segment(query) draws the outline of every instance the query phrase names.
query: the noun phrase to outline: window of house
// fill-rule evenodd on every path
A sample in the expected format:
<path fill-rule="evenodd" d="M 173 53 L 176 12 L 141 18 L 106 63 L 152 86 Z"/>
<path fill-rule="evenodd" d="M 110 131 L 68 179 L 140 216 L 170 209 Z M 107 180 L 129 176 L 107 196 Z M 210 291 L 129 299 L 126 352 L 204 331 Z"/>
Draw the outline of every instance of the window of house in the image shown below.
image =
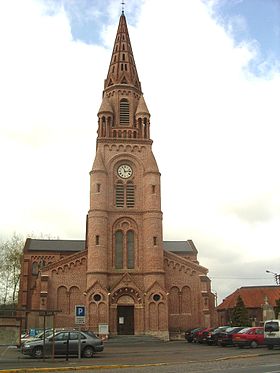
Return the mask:
<path fill-rule="evenodd" d="M 155 247 L 157 244 L 157 238 L 155 235 L 153 238 L 153 243 Z"/>
<path fill-rule="evenodd" d="M 152 193 L 155 194 L 156 190 L 156 186 L 154 185 L 152 185 Z"/>
<path fill-rule="evenodd" d="M 98 183 L 97 186 L 97 192 L 99 193 L 101 190 L 101 184 Z"/>

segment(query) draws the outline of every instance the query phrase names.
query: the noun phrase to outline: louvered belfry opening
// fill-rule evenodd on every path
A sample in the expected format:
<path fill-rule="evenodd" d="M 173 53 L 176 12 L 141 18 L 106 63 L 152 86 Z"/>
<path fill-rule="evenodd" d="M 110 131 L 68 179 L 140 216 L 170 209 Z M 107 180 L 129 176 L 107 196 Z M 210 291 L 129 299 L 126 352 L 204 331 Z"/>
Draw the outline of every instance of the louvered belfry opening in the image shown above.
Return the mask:
<path fill-rule="evenodd" d="M 124 207 L 124 186 L 122 182 L 120 181 L 118 181 L 116 187 L 116 207 Z"/>
<path fill-rule="evenodd" d="M 128 182 L 126 186 L 126 206 L 129 208 L 133 208 L 135 203 L 134 192 L 134 186 L 133 182 Z"/>
<path fill-rule="evenodd" d="M 129 124 L 129 104 L 128 100 L 124 99 L 121 99 L 120 104 L 120 125 L 123 125 L 128 126 Z"/>
<path fill-rule="evenodd" d="M 116 192 L 115 197 L 115 201 L 116 207 L 121 208 L 131 208 L 135 207 L 135 187 L 132 181 L 128 181 L 125 185 L 122 181 L 118 181 L 116 185 L 115 192 Z"/>

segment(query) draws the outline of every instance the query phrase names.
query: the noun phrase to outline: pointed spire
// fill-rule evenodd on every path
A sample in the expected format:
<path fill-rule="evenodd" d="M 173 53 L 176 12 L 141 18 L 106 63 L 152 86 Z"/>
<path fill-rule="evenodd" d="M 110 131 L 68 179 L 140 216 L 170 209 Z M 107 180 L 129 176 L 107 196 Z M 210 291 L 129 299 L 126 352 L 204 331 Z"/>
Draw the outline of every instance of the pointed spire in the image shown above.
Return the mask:
<path fill-rule="evenodd" d="M 111 105 L 106 95 L 104 95 L 100 108 L 98 112 L 98 114 L 105 113 L 113 113 L 113 110 Z"/>
<path fill-rule="evenodd" d="M 111 60 L 107 77 L 104 85 L 104 89 L 108 89 L 113 85 L 119 84 L 132 86 L 137 89 L 141 94 L 141 84 L 139 80 L 132 49 L 129 36 L 126 20 L 124 13 L 122 12 L 119 22 L 117 33 L 113 50 Z"/>
<path fill-rule="evenodd" d="M 143 95 L 141 95 L 139 101 L 136 112 L 136 116 L 141 115 L 148 115 L 150 118 L 150 114 L 144 99 Z"/>

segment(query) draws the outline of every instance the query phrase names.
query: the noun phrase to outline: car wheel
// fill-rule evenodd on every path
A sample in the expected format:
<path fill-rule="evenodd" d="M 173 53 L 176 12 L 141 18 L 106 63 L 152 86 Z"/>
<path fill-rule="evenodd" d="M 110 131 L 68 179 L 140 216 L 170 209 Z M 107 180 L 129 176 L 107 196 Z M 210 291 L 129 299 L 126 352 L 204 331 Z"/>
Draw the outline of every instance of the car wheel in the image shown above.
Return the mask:
<path fill-rule="evenodd" d="M 43 354 L 43 350 L 42 347 L 35 347 L 32 352 L 32 356 L 35 358 L 42 358 Z"/>
<path fill-rule="evenodd" d="M 269 350 L 272 350 L 274 347 L 274 345 L 269 345 L 267 346 Z"/>
<path fill-rule="evenodd" d="M 94 354 L 94 349 L 90 346 L 86 346 L 83 351 L 83 356 L 86 358 L 92 358 Z"/>
<path fill-rule="evenodd" d="M 255 341 L 252 341 L 250 345 L 251 348 L 256 348 L 258 345 L 259 344 Z"/>

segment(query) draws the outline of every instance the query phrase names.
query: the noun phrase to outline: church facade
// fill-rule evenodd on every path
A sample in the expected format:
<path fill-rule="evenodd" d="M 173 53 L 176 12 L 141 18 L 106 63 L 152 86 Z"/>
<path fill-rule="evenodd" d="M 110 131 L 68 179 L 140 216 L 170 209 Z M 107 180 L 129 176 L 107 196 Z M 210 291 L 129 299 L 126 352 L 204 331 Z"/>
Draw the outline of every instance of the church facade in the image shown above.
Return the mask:
<path fill-rule="evenodd" d="M 214 325 L 214 299 L 206 268 L 200 265 L 197 259 L 197 251 L 192 241 L 163 241 L 160 180 L 160 173 L 152 149 L 152 141 L 150 137 L 150 114 L 144 99 L 134 59 L 125 16 L 121 14 L 107 77 L 105 81 L 102 101 L 98 114 L 98 124 L 96 154 L 90 174 L 90 205 L 87 217 L 86 237 L 84 241 L 62 240 L 43 240 L 27 239 L 24 250 L 20 285 L 19 300 L 20 308 L 43 310 L 53 309 L 62 310 L 56 316 L 56 327 L 73 327 L 75 323 L 74 309 L 76 305 L 86 305 L 86 327 L 97 332 L 100 325 L 107 325 L 110 334 L 149 334 L 168 340 L 170 331 L 183 330 L 190 327 Z M 35 313 L 27 322 L 34 325 L 39 321 Z"/>

